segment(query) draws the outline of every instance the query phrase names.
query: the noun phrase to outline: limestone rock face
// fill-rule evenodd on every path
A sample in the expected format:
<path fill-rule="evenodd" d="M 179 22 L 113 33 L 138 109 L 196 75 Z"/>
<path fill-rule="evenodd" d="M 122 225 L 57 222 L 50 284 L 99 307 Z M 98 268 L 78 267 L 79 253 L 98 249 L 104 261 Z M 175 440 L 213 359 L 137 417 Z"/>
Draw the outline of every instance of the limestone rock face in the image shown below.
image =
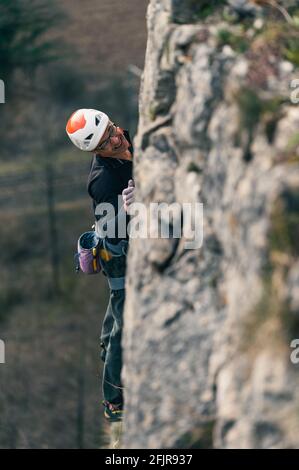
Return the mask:
<path fill-rule="evenodd" d="M 297 17 L 299 13 L 299 2 L 290 2 L 288 16 L 272 7 L 263 9 L 252 2 L 234 1 L 151 0 L 148 9 L 148 41 L 140 97 L 140 123 L 135 141 L 136 155 L 134 166 L 137 201 L 144 203 L 203 203 L 204 235 L 202 248 L 186 249 L 184 237 L 132 239 L 130 243 L 123 343 L 126 415 L 124 423 L 123 447 L 128 448 L 206 448 L 299 448 L 299 369 L 291 360 L 291 341 L 299 336 L 299 296 L 298 292 L 299 248 L 299 111 L 298 72 L 299 54 Z M 174 220 L 180 220 L 181 211 L 175 211 Z"/>

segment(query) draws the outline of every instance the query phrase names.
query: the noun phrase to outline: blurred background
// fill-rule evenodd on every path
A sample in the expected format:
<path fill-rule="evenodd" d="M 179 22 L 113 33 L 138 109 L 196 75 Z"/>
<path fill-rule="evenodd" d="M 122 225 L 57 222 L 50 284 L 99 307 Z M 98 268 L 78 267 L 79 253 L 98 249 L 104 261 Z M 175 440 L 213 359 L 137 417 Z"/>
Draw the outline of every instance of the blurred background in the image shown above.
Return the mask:
<path fill-rule="evenodd" d="M 100 389 L 101 363 L 99 356 L 99 336 L 101 323 L 108 301 L 108 290 L 103 276 L 86 276 L 75 273 L 73 257 L 78 236 L 93 225 L 92 204 L 86 190 L 86 183 L 92 155 L 84 155 L 69 142 L 65 133 L 65 123 L 75 108 L 90 107 L 105 111 L 115 123 L 135 134 L 137 125 L 137 102 L 146 44 L 146 15 L 147 0 L 87 0 L 66 0 L 47 2 L 43 0 L 0 0 L 0 77 L 5 83 L 5 104 L 0 104 L 0 240 L 1 244 L 0 321 L 0 339 L 6 342 L 6 365 L 0 365 L 0 448 L 97 448 L 105 445 Z"/>

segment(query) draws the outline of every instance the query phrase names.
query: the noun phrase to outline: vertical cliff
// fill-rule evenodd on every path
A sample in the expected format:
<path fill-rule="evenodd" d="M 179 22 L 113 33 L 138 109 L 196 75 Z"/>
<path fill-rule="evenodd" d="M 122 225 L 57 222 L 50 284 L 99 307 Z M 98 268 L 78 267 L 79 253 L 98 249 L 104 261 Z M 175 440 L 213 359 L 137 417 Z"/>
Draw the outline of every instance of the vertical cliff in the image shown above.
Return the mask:
<path fill-rule="evenodd" d="M 204 206 L 204 242 L 201 249 L 186 249 L 182 239 L 131 239 L 128 271 L 124 337 L 124 371 L 126 410 L 123 444 L 127 448 L 182 447 L 255 448 L 299 447 L 299 369 L 290 360 L 290 342 L 299 336 L 299 109 L 291 81 L 299 78 L 299 1 L 284 2 L 284 8 L 266 5 L 267 1 L 150 0 L 148 11 L 148 40 L 145 66 L 140 97 L 140 118 L 138 134 L 135 141 L 136 151 L 135 169 L 136 199 L 146 204 L 153 202 L 202 202 Z"/>

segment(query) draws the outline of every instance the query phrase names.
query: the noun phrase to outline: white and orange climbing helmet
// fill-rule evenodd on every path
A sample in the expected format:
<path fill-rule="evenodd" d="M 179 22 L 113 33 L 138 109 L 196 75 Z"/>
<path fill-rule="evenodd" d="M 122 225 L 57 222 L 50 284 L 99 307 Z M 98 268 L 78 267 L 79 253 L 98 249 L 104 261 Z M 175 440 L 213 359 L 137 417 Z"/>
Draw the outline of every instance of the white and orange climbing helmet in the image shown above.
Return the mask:
<path fill-rule="evenodd" d="M 92 109 L 79 109 L 72 114 L 67 123 L 66 131 L 72 143 L 80 149 L 86 151 L 92 151 L 96 148 L 106 129 L 109 122 L 108 116 L 104 113 L 100 111 Z"/>

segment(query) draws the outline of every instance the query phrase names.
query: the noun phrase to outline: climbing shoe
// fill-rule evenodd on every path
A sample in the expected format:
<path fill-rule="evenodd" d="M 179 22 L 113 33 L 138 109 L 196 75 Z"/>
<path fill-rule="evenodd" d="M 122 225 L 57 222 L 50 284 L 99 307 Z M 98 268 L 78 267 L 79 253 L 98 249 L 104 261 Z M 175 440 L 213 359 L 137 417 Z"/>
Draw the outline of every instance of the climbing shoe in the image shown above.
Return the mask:
<path fill-rule="evenodd" d="M 111 422 L 113 422 L 122 421 L 123 415 L 122 405 L 120 403 L 119 405 L 113 404 L 105 400 L 102 403 L 104 407 L 104 415 L 107 420 Z"/>

